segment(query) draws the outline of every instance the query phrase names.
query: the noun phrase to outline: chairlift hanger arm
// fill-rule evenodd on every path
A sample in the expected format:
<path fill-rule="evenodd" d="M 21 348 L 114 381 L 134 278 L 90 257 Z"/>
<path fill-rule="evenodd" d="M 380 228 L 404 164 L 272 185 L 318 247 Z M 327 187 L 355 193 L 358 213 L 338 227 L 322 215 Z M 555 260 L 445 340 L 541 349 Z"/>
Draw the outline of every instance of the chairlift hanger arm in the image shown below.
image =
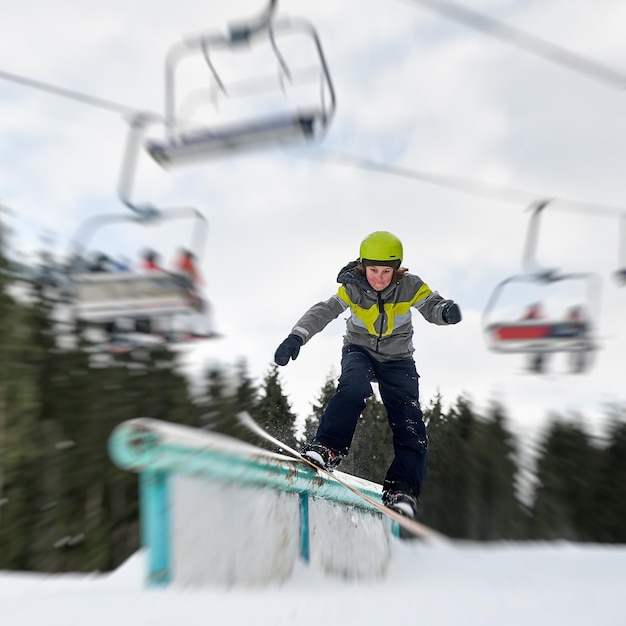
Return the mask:
<path fill-rule="evenodd" d="M 523 269 L 527 272 L 538 276 L 542 276 L 545 281 L 559 280 L 563 278 L 578 276 L 591 276 L 591 274 L 569 274 L 561 275 L 557 269 L 543 269 L 536 263 L 536 250 L 540 224 L 540 217 L 542 212 L 550 203 L 554 202 L 554 198 L 538 200 L 528 208 L 533 211 L 528 227 L 523 256 Z M 618 269 L 615 274 L 618 282 L 626 284 L 626 212 L 620 213 L 620 226 L 618 236 Z"/>
<path fill-rule="evenodd" d="M 138 205 L 133 202 L 130 197 L 136 170 L 136 164 L 147 124 L 155 119 L 149 114 L 138 113 L 129 120 L 129 128 L 118 186 L 118 194 L 121 202 L 135 213 L 134 217 L 125 219 L 147 224 L 164 219 L 175 219 L 179 217 L 195 217 L 196 225 L 192 239 L 191 250 L 199 260 L 206 245 L 208 226 L 208 222 L 203 213 L 190 206 L 159 209 L 151 205 Z"/>
<path fill-rule="evenodd" d="M 229 39 L 232 44 L 243 43 L 247 43 L 252 35 L 267 28 L 271 22 L 277 8 L 278 0 L 270 0 L 268 5 L 264 12 L 257 18 L 250 22 L 229 26 Z"/>
<path fill-rule="evenodd" d="M 129 127 L 118 185 L 118 196 L 123 204 L 132 210 L 136 215 L 138 220 L 147 222 L 158 217 L 158 210 L 154 207 L 150 205 L 146 205 L 140 206 L 131 201 L 131 192 L 134 182 L 139 151 L 146 127 L 150 121 L 154 120 L 153 116 L 139 112 L 131 116 L 128 122 Z"/>
<path fill-rule="evenodd" d="M 525 271 L 536 273 L 539 267 L 536 261 L 536 250 L 540 224 L 540 217 L 542 212 L 552 200 L 550 199 L 543 199 L 533 202 L 528 210 L 533 210 L 528 227 L 524 249 L 522 265 Z M 551 274 L 556 270 L 545 270 L 547 276 Z"/>

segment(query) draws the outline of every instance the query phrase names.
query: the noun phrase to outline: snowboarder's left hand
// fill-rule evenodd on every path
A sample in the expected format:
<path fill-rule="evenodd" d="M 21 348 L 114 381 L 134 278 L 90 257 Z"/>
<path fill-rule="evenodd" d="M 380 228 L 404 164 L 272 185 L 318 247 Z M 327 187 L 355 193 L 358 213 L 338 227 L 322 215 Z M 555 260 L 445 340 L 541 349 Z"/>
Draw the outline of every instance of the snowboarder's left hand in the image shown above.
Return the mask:
<path fill-rule="evenodd" d="M 462 318 L 460 308 L 456 303 L 452 302 L 445 305 L 442 311 L 442 317 L 443 321 L 447 324 L 455 324 L 461 321 Z"/>
<path fill-rule="evenodd" d="M 291 333 L 280 345 L 276 351 L 274 359 L 276 364 L 283 366 L 289 362 L 290 358 L 294 360 L 296 359 L 303 344 L 302 338 Z"/>

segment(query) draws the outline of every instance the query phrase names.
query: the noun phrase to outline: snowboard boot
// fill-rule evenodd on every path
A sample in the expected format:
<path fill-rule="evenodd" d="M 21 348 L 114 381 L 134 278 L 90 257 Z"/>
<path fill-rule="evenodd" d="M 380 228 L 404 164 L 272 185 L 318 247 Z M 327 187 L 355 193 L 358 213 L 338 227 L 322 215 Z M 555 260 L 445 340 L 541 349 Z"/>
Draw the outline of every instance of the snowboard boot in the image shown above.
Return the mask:
<path fill-rule="evenodd" d="M 319 467 L 327 471 L 331 471 L 340 464 L 343 458 L 342 454 L 323 445 L 323 444 L 312 442 L 305 447 L 303 454 L 313 463 Z"/>
<path fill-rule="evenodd" d="M 411 519 L 415 519 L 417 515 L 418 500 L 413 490 L 409 484 L 398 481 L 393 481 L 385 480 L 383 487 L 382 501 L 385 506 Z"/>

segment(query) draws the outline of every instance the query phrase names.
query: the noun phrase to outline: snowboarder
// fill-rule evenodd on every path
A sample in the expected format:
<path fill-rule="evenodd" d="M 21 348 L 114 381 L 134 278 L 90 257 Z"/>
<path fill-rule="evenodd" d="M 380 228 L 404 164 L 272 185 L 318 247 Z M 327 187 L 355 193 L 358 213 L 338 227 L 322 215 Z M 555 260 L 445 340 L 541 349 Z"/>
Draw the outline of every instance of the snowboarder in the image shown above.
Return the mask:
<path fill-rule="evenodd" d="M 417 309 L 427 321 L 439 325 L 456 324 L 462 319 L 458 304 L 435 293 L 420 278 L 401 266 L 403 251 L 402 242 L 394 235 L 384 230 L 370 233 L 361 243 L 359 258 L 342 268 L 337 278 L 340 285 L 337 293 L 327 300 L 313 305 L 298 321 L 275 352 L 275 362 L 282 366 L 298 356 L 301 347 L 343 312 L 350 309 L 342 352 L 341 372 L 337 389 L 325 409 L 315 437 L 305 448 L 304 454 L 318 465 L 328 469 L 334 469 L 348 452 L 359 418 L 372 391 L 371 383 L 377 381 L 393 435 L 394 459 L 386 474 L 383 485 L 383 503 L 408 517 L 415 518 L 426 472 L 428 440 L 419 401 L 418 376 L 413 358 L 411 307 Z"/>

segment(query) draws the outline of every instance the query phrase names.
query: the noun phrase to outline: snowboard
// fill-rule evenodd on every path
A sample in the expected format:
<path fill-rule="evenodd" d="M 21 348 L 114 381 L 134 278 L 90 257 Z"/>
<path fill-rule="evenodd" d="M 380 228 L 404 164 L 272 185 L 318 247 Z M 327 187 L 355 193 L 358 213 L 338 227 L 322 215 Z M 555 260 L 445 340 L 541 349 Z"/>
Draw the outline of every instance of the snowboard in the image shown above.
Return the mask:
<path fill-rule="evenodd" d="M 318 466 L 307 457 L 271 435 L 263 428 L 246 412 L 238 413 L 238 421 L 249 430 L 260 437 L 271 443 L 297 460 L 307 465 L 323 475 L 339 483 L 386 516 L 397 523 L 400 531 L 399 536 L 404 539 L 415 538 L 431 541 L 446 542 L 447 538 L 436 531 L 386 506 L 382 502 L 371 497 L 337 475 L 333 472 Z"/>

